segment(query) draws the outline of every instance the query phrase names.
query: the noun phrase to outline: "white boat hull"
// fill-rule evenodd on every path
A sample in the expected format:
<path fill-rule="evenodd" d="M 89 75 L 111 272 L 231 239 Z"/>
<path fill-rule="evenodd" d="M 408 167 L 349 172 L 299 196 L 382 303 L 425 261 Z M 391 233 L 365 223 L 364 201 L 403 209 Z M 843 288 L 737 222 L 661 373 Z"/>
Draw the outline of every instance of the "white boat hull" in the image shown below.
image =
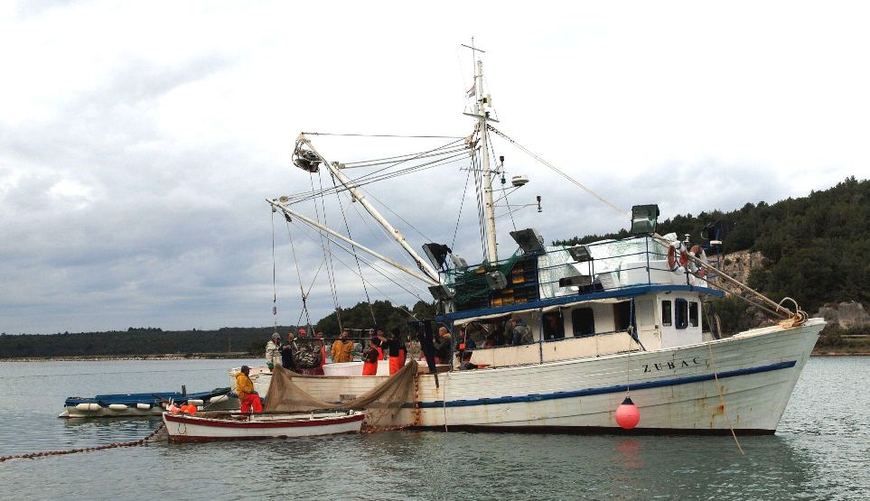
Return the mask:
<path fill-rule="evenodd" d="M 276 415 L 261 414 L 247 415 L 234 414 L 230 417 L 189 416 L 180 414 L 163 413 L 163 419 L 170 441 L 177 442 L 195 442 L 221 440 L 243 440 L 273 438 L 288 438 L 360 432 L 366 414 L 360 412 L 346 413 L 333 413 L 284 414 Z"/>
<path fill-rule="evenodd" d="M 775 431 L 801 371 L 824 324 L 821 319 L 812 319 L 802 326 L 785 330 L 777 326 L 752 330 L 730 338 L 674 348 L 512 367 L 458 371 L 438 374 L 439 387 L 430 373 L 418 376 L 417 402 L 407 402 L 397 425 L 451 429 L 488 429 L 576 431 L 616 430 L 615 410 L 628 393 L 639 408 L 641 417 L 636 431 L 728 432 L 730 428 L 746 432 L 769 433 Z M 385 376 L 361 377 L 302 377 L 294 379 L 294 383 L 317 399 L 335 402 L 355 397 L 385 381 Z M 268 377 L 257 383 L 268 386 Z"/>

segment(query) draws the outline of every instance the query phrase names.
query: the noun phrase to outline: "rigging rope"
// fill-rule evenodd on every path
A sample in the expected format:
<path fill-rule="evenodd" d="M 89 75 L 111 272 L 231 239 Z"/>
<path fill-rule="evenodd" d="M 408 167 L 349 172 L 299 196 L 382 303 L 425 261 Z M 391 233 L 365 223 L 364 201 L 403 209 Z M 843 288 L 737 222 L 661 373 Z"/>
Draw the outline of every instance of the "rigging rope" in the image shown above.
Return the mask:
<path fill-rule="evenodd" d="M 510 217 L 513 228 L 516 232 L 517 228 L 513 215 L 513 211 L 510 204 L 508 197 L 509 193 L 506 188 L 506 183 L 502 182 L 501 187 L 503 193 L 502 197 L 505 201 L 508 210 L 506 214 Z M 492 155 L 494 161 L 496 157 L 492 141 L 488 141 L 487 144 L 489 145 L 490 151 Z M 499 166 L 502 168 L 501 174 L 503 180 L 504 179 L 503 164 Z"/>
<path fill-rule="evenodd" d="M 310 324 L 310 320 L 307 305 L 307 296 L 304 289 L 295 248 L 289 223 L 290 223 L 289 218 L 285 215 L 286 225 L 293 259 L 297 274 L 297 276 L 302 302 L 302 311 L 297 322 L 297 326 L 303 314 L 305 315 L 307 324 Z"/>
<path fill-rule="evenodd" d="M 346 162 L 342 164 L 342 170 L 354 168 L 361 168 L 387 164 L 393 162 L 397 164 L 406 161 L 419 158 L 426 158 L 453 153 L 466 149 L 464 144 L 436 153 L 434 152 L 440 149 L 445 148 L 457 142 L 453 142 L 438 148 L 431 150 L 429 154 L 417 153 L 412 153 L 376 159 Z M 401 162 L 396 161 L 401 160 Z"/>
<path fill-rule="evenodd" d="M 351 246 L 361 281 L 372 320 L 373 324 L 371 324 L 376 326 L 377 322 L 373 308 L 363 276 L 359 258 L 356 251 L 356 246 Z M 353 239 L 344 208 L 344 206 L 337 192 L 336 195 L 336 199 L 339 205 L 341 214 L 346 228 L 348 238 L 352 240 Z M 338 310 L 336 310 L 337 319 L 340 332 L 342 329 L 342 325 Z M 330 173 L 333 184 L 334 186 L 336 183 L 335 176 Z"/>
<path fill-rule="evenodd" d="M 357 254 L 357 256 L 362 263 L 366 264 L 379 274 L 409 294 L 421 301 L 426 301 L 421 295 L 426 293 L 415 284 L 409 281 L 405 281 L 405 284 L 399 283 L 399 277 L 403 277 L 403 275 L 397 275 L 391 276 L 387 270 L 379 266 L 374 262 L 369 260 L 361 255 Z M 340 241 L 332 238 L 333 237 L 325 233 L 324 237 L 331 240 L 331 244 L 349 254 L 355 254 Z M 361 280 L 366 280 L 366 283 L 389 299 L 389 296 L 372 282 L 360 275 Z M 333 254 L 333 258 L 350 271 L 355 274 L 354 270 L 346 263 L 340 259 L 337 255 Z M 322 268 L 324 264 L 322 260 L 320 266 L 317 271 L 316 276 Z M 417 288 L 419 292 L 414 292 L 408 288 Z M 312 231 L 318 232 L 320 231 L 312 227 Z M 309 238 L 309 240 L 316 244 L 313 239 Z M 310 287 L 307 294 L 305 292 L 306 297 L 310 292 Z M 313 288 L 313 281 L 311 285 Z"/>
<path fill-rule="evenodd" d="M 392 172 L 388 172 L 375 177 L 370 177 L 370 174 L 349 180 L 349 184 L 358 188 L 366 185 L 384 181 L 403 176 L 412 174 L 437 167 L 448 165 L 467 155 L 466 151 L 462 151 L 439 159 Z M 315 190 L 296 193 L 289 196 L 290 205 L 326 194 L 330 194 L 334 192 L 342 192 L 351 190 L 347 187 L 343 185 L 340 187 L 328 188 L 321 193 Z"/>
<path fill-rule="evenodd" d="M 474 173 L 476 198 L 478 211 L 478 222 L 480 237 L 482 255 L 487 257 L 487 242 L 485 226 L 484 202 L 482 194 L 483 190 L 483 178 L 482 170 L 479 165 L 480 148 L 475 147 L 475 154 L 472 158 L 472 164 L 471 168 Z M 478 126 L 475 131 L 475 135 L 481 133 Z M 474 140 L 476 145 L 479 138 Z"/>
<path fill-rule="evenodd" d="M 463 191 L 462 195 L 458 214 L 454 229 L 453 235 L 451 243 L 451 248 L 455 248 L 455 243 L 462 214 L 468 186 L 468 182 L 471 174 L 471 170 L 469 170 L 467 174 Z"/>
<path fill-rule="evenodd" d="M 558 174 L 567 180 L 585 191 L 621 215 L 625 215 L 628 211 L 622 209 L 613 203 L 607 200 L 560 169 L 529 150 L 499 130 L 489 124 L 487 128 L 500 136 L 522 151 Z"/>
<path fill-rule="evenodd" d="M 341 137 L 358 137 L 381 138 L 397 138 L 420 139 L 460 139 L 462 137 L 445 135 L 411 135 L 389 134 L 374 134 L 352 133 L 340 133 L 318 132 L 301 132 L 301 135 L 330 136 Z"/>
<path fill-rule="evenodd" d="M 467 147 L 451 149 L 440 153 L 436 156 L 444 157 L 390 172 L 385 172 L 391 168 L 426 154 L 451 145 L 445 145 L 438 148 L 419 153 L 414 157 L 398 162 L 350 180 L 350 184 L 358 187 L 410 174 L 448 164 L 457 159 L 466 155 Z M 325 194 L 336 192 L 348 191 L 348 187 L 341 186 L 327 189 L 324 193 L 317 192 L 314 188 L 310 191 L 296 193 L 289 196 L 290 203 L 296 203 Z"/>
<path fill-rule="evenodd" d="M 737 448 L 741 455 L 746 455 L 743 450 L 726 411 L 726 405 L 723 387 L 719 380 L 715 362 L 713 355 L 712 342 L 708 342 L 707 344 L 709 352 L 711 365 L 719 396 L 722 413 L 728 426 Z"/>
<path fill-rule="evenodd" d="M 273 305 L 272 307 L 273 323 L 274 332 L 277 332 L 277 281 L 276 274 L 275 229 L 275 214 L 277 211 L 273 206 L 271 219 L 272 241 L 271 253 L 272 255 L 272 268 L 273 290 Z"/>
<path fill-rule="evenodd" d="M 407 225 L 425 240 L 431 242 L 435 240 L 426 235 L 420 230 L 410 222 L 392 209 L 389 205 L 381 201 L 369 192 L 367 192 L 367 198 L 371 199 L 378 203 L 381 207 L 385 209 L 395 216 Z"/>
<path fill-rule="evenodd" d="M 362 280 L 368 283 L 368 285 L 380 293 L 389 301 L 393 307 L 402 311 L 409 315 L 411 318 L 418 319 L 414 313 L 409 310 L 403 305 L 400 304 L 392 298 L 385 292 L 379 288 L 372 282 L 359 275 Z M 419 300 L 426 302 L 419 295 L 407 289 L 397 282 L 393 280 L 370 262 L 367 262 L 363 259 L 370 267 L 409 294 L 415 297 Z M 355 273 L 351 268 L 339 258 L 336 257 L 340 264 L 344 265 L 350 272 Z M 333 243 L 347 252 L 350 251 L 337 242 Z"/>
<path fill-rule="evenodd" d="M 325 251 L 324 256 L 326 260 L 327 273 L 329 285 L 335 311 L 338 316 L 339 306 L 337 292 L 335 283 L 334 268 L 332 264 L 332 257 L 329 239 L 324 239 L 321 235 L 321 241 L 325 243 L 324 247 Z M 318 179 L 320 186 L 320 202 L 323 215 L 323 221 L 321 222 L 319 213 L 316 214 L 318 223 L 328 227 L 327 221 L 327 217 L 325 205 L 325 196 L 323 193 L 322 173 L 318 172 Z M 313 173 L 310 175 L 312 188 L 314 192 Z M 317 202 L 315 198 L 315 207 L 317 207 Z"/>

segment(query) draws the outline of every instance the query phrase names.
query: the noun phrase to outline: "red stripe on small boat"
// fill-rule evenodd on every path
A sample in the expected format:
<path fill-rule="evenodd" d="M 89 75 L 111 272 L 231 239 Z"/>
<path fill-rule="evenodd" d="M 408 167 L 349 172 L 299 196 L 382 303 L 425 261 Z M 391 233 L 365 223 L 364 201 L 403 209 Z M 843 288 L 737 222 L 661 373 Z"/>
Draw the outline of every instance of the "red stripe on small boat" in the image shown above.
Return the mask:
<path fill-rule="evenodd" d="M 365 420 L 365 414 L 358 414 L 336 418 L 305 420 L 260 422 L 216 420 L 205 418 L 164 414 L 167 421 L 210 427 L 241 428 L 287 428 L 317 426 L 325 426 Z"/>

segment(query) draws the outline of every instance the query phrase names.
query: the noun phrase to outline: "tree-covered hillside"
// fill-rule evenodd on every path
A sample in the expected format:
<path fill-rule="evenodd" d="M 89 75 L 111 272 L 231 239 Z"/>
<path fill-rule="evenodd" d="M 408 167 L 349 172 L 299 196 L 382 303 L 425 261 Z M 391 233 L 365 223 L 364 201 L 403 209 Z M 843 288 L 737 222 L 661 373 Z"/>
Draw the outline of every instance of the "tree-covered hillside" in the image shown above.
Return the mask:
<path fill-rule="evenodd" d="M 206 354 L 212 356 L 225 354 L 261 356 L 274 327 L 240 328 L 223 328 L 216 330 L 164 331 L 159 328 L 130 328 L 125 331 L 44 334 L 46 335 L 23 334 L 19 335 L 0 334 L 0 358 L 119 356 L 125 357 L 168 354 L 179 355 Z M 388 331 L 396 327 L 407 330 L 408 321 L 412 319 L 407 310 L 420 319 L 430 319 L 435 315 L 434 305 L 420 301 L 409 310 L 403 306 L 394 306 L 388 301 L 374 301 L 370 309 L 367 303 L 360 303 L 352 308 L 340 310 L 342 326 L 357 329 L 369 329 L 380 326 Z M 315 323 L 316 330 L 323 331 L 328 341 L 337 337 L 340 329 L 334 312 Z M 295 326 L 279 326 L 278 331 L 284 340 L 289 329 L 295 331 Z"/>
<path fill-rule="evenodd" d="M 11 335 L 3 333 L 0 337 L 0 358 L 53 357 L 97 356 L 132 356 L 174 354 L 181 355 L 205 353 L 214 354 L 226 353 L 235 354 L 244 353 L 261 354 L 263 347 L 273 331 L 273 327 L 249 328 L 224 328 L 213 330 L 164 331 L 158 328 L 131 328 L 125 331 L 62 333 L 44 335 L 34 334 Z M 289 327 L 279 327 L 281 333 L 285 333 Z"/>
<path fill-rule="evenodd" d="M 768 264 L 750 274 L 750 285 L 776 300 L 786 296 L 793 297 L 807 312 L 813 312 L 826 303 L 854 300 L 866 305 L 870 300 L 870 181 L 851 177 L 827 190 L 812 192 L 808 197 L 791 198 L 772 204 L 761 202 L 756 204 L 748 203 L 741 209 L 728 212 L 716 211 L 674 216 L 659 223 L 657 231 L 661 234 L 673 232 L 681 236 L 687 232 L 694 241 L 700 241 L 702 230 L 709 224 L 720 220 L 728 230 L 723 239 L 723 253 L 745 250 L 759 250 Z M 627 229 L 615 234 L 578 237 L 553 243 L 560 244 L 588 243 L 605 238 L 622 238 L 628 236 Z"/>

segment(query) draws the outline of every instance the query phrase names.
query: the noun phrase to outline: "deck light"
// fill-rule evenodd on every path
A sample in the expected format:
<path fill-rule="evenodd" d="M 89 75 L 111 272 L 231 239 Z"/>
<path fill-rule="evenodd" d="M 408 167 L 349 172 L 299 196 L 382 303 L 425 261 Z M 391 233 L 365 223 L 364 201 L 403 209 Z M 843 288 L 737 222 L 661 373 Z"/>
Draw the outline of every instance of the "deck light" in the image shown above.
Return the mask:
<path fill-rule="evenodd" d="M 512 231 L 509 233 L 525 254 L 531 254 L 544 253 L 545 251 L 543 238 L 535 229 L 530 228 L 522 230 Z"/>
<path fill-rule="evenodd" d="M 585 245 L 578 245 L 573 247 L 568 248 L 568 252 L 575 261 L 580 262 L 587 262 L 593 260 L 593 258 L 590 253 L 588 249 Z"/>
<path fill-rule="evenodd" d="M 445 285 L 436 285 L 428 287 L 428 288 L 434 299 L 444 301 L 452 299 L 454 296 L 453 292 Z"/>
<path fill-rule="evenodd" d="M 630 233 L 635 235 L 640 234 L 647 234 L 655 232 L 658 217 L 660 213 L 658 206 L 655 204 L 637 205 L 632 207 L 632 216 Z"/>

